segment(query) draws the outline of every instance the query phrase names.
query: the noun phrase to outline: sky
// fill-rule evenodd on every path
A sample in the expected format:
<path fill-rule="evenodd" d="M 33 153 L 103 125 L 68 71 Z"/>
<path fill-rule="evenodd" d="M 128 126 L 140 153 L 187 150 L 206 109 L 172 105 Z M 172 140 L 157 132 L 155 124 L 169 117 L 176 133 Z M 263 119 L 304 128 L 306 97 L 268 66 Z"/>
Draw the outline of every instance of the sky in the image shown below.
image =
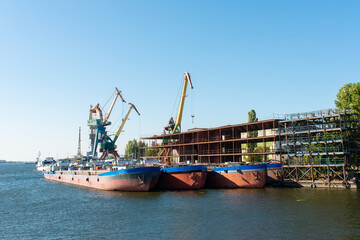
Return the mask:
<path fill-rule="evenodd" d="M 207 128 L 247 122 L 247 113 L 253 108 L 261 120 L 274 118 L 274 114 L 281 114 L 312 111 L 336 107 L 334 101 L 341 85 L 360 80 L 360 1 L 305 0 L 299 1 L 208 1 L 164 1 L 131 1 L 9 0 L 0 0 L 0 98 L 2 109 L 0 116 L 0 159 L 11 161 L 34 161 L 40 150 L 42 159 L 50 155 L 56 158 L 70 157 L 77 154 L 79 127 L 81 127 L 81 150 L 84 155 L 89 149 L 87 120 L 89 115 L 90 104 L 104 106 L 116 87 L 121 90 L 126 101 L 135 104 L 141 115 L 132 112 L 117 142 L 119 153 L 123 155 L 126 143 L 130 140 L 161 133 L 171 116 L 176 117 L 179 98 L 185 70 L 190 73 L 194 89 L 188 89 L 183 116 L 182 129 L 186 130 L 194 127 Z M 112 125 L 108 130 L 116 131 L 129 106 L 118 101 L 110 117 Z"/>

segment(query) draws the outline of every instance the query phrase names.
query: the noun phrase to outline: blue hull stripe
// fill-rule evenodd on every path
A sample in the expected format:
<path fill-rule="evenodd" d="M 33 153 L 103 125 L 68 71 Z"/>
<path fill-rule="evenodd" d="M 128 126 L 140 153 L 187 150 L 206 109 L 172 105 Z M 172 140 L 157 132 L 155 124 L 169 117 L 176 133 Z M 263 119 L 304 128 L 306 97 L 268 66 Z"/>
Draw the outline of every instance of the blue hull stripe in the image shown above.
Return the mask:
<path fill-rule="evenodd" d="M 97 176 L 108 176 L 117 175 L 126 174 L 139 173 L 156 172 L 160 172 L 160 167 L 141 167 L 139 168 L 133 168 L 118 170 L 105 173 L 100 174 Z"/>
<path fill-rule="evenodd" d="M 277 163 L 279 164 L 267 164 L 267 169 L 282 168 L 283 164 L 281 163 Z"/>
<path fill-rule="evenodd" d="M 183 172 L 203 171 L 206 172 L 207 170 L 207 168 L 205 166 L 201 165 L 198 165 L 194 166 L 184 166 L 176 167 L 166 168 L 162 168 L 161 171 L 166 173 Z"/>
<path fill-rule="evenodd" d="M 266 168 L 266 164 L 260 164 L 256 165 L 244 165 L 228 167 L 214 168 L 213 171 L 220 172 L 225 171 L 223 170 L 234 171 L 240 170 L 241 171 L 246 171 L 265 170 Z"/>
<path fill-rule="evenodd" d="M 153 178 L 157 179 L 160 175 L 161 173 L 160 171 L 156 172 L 155 171 L 151 171 L 149 172 L 139 172 L 122 174 L 112 175 L 100 176 L 101 179 L 116 180 L 123 179 L 121 180 L 130 179 L 137 179 L 142 178 L 143 180 L 146 179 Z"/>

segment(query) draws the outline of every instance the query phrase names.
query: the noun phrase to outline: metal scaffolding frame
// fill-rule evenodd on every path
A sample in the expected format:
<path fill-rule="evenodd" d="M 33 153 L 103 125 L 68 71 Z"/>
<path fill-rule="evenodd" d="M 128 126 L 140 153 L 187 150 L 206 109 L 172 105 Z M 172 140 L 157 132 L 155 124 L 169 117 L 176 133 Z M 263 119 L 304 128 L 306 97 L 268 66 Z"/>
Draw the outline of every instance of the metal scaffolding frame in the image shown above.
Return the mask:
<path fill-rule="evenodd" d="M 354 170 L 359 168 L 359 150 L 355 143 L 357 136 L 359 119 L 358 114 L 349 110 L 328 109 L 304 113 L 288 114 L 283 116 L 284 120 L 279 122 L 279 133 L 281 141 L 281 157 L 284 163 L 285 180 L 301 183 L 310 183 L 312 187 L 321 184 L 326 186 L 330 186 L 334 183 L 340 183 L 346 187 L 350 186 L 349 181 L 354 177 Z"/>

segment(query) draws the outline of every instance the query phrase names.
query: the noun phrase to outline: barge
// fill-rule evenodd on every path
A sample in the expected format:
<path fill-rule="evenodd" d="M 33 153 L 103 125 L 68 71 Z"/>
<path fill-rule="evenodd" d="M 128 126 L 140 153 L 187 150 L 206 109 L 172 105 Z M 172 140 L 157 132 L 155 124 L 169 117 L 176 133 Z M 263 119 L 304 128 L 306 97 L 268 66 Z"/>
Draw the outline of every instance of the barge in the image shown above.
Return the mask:
<path fill-rule="evenodd" d="M 113 167 L 112 170 L 69 170 L 43 171 L 44 177 L 49 180 L 92 188 L 103 190 L 132 191 L 149 191 L 154 188 L 161 174 L 160 167 L 146 167 Z"/>
<path fill-rule="evenodd" d="M 205 185 L 207 173 L 207 168 L 203 165 L 191 165 L 187 166 L 165 167 L 161 168 L 161 174 L 158 182 L 155 189 L 164 190 L 195 190 L 203 188 Z"/>
<path fill-rule="evenodd" d="M 215 167 L 212 171 L 208 172 L 206 187 L 211 188 L 261 188 L 265 186 L 266 180 L 266 164 L 256 164 L 252 165 L 241 165 L 235 166 Z"/>
<path fill-rule="evenodd" d="M 271 185 L 275 183 L 278 183 L 283 182 L 284 178 L 284 176 L 283 163 L 270 163 L 266 164 L 267 171 L 267 175 L 266 184 Z"/>

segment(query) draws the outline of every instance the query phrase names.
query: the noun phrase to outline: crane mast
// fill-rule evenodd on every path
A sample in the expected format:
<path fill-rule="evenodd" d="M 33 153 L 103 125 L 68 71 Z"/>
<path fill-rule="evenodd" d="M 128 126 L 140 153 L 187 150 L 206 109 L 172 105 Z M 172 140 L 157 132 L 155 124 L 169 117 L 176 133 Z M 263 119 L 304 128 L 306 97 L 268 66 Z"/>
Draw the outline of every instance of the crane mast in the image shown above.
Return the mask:
<path fill-rule="evenodd" d="M 93 153 L 93 149 L 95 140 L 95 126 L 88 126 L 90 127 L 89 140 L 90 138 L 90 152 L 87 152 L 87 157 L 89 157 L 89 155 Z M 89 125 L 89 121 L 92 121 L 93 120 L 91 111 L 92 109 L 92 105 L 90 105 L 89 118 L 88 125 Z"/>
<path fill-rule="evenodd" d="M 192 84 L 190 75 L 188 72 L 184 72 L 184 81 L 182 93 L 179 107 L 177 116 L 175 124 L 173 118 L 170 119 L 168 127 L 165 127 L 165 130 L 169 131 L 169 133 L 177 133 L 181 132 L 181 124 L 183 111 L 185 100 L 187 88 L 187 86 L 188 82 L 192 90 L 193 89 L 193 85 Z"/>
<path fill-rule="evenodd" d="M 115 144 L 126 122 L 127 121 L 131 111 L 133 108 L 140 116 L 140 114 L 134 105 L 135 104 L 129 103 L 130 107 L 125 117 L 122 122 L 122 123 L 117 132 L 113 140 L 105 133 L 104 138 L 103 136 L 102 141 L 100 144 L 100 152 L 102 152 L 102 154 L 101 159 L 105 159 L 108 154 L 111 154 L 115 156 L 115 157 L 119 157 L 119 156 L 116 150 L 117 146 Z"/>
<path fill-rule="evenodd" d="M 92 144 L 91 148 L 91 152 L 92 158 L 96 158 L 97 157 L 97 153 L 96 153 L 99 142 L 103 141 L 104 138 L 106 134 L 106 130 L 105 126 L 112 124 L 108 121 L 108 120 L 117 99 L 120 95 L 122 102 L 126 102 L 123 98 L 120 91 L 116 88 L 115 89 L 116 93 L 111 105 L 103 119 L 102 111 L 99 104 L 97 104 L 94 108 L 90 108 L 89 118 L 88 122 L 88 126 L 89 126 L 91 131 L 90 136 L 91 144 Z M 92 114 L 96 114 L 96 118 L 94 119 L 92 115 Z M 95 134 L 94 132 L 95 129 Z"/>

